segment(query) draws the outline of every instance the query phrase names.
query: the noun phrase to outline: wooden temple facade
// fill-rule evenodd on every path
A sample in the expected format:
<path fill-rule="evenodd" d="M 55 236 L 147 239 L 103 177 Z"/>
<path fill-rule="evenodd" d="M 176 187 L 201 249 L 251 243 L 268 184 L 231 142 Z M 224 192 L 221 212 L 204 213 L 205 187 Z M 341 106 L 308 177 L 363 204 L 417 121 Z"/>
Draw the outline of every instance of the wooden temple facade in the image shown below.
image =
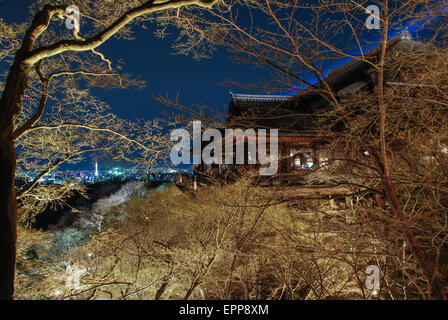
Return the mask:
<path fill-rule="evenodd" d="M 261 184 L 268 185 L 300 185 L 303 181 L 303 174 L 314 169 L 325 170 L 325 163 L 329 157 L 320 151 L 322 146 L 329 142 L 330 137 L 325 137 L 320 134 L 316 119 L 320 113 L 329 109 L 329 103 L 319 92 L 320 85 L 317 85 L 293 96 L 277 95 L 255 95 L 231 93 L 231 99 L 227 119 L 223 128 L 279 129 L 278 143 L 279 159 L 277 174 L 270 177 L 262 177 Z M 341 101 L 348 102 L 353 93 L 361 91 L 367 94 L 375 92 L 377 83 L 377 76 L 368 62 L 359 60 L 354 60 L 334 70 L 327 75 L 326 80 Z M 387 49 L 402 50 L 412 50 L 421 46 L 421 43 L 412 40 L 409 33 L 405 32 L 390 41 Z M 217 168 L 220 174 L 229 168 L 223 165 L 213 167 L 201 165 L 196 171 L 209 171 Z M 377 61 L 379 49 L 377 48 L 364 55 L 372 62 Z M 245 165 L 249 169 L 256 169 L 258 165 Z M 384 84 L 392 86 L 392 82 Z M 330 189 L 327 193 L 333 193 Z M 337 125 L 334 130 L 338 131 Z"/>
<path fill-rule="evenodd" d="M 248 95 L 231 93 L 231 100 L 229 106 L 229 112 L 226 124 L 230 127 L 236 126 L 243 129 L 249 128 L 260 129 L 267 129 L 269 135 L 269 129 L 278 129 L 278 166 L 277 173 L 272 176 L 262 177 L 261 184 L 273 185 L 278 184 L 300 184 L 302 174 L 317 167 L 322 165 L 326 158 L 318 153 L 319 146 L 325 143 L 327 139 L 317 135 L 315 130 L 312 112 L 308 111 L 309 117 L 302 114 L 299 118 L 293 108 L 295 101 L 291 100 L 291 96 L 273 95 Z M 252 165 L 254 170 L 258 169 L 260 165 Z"/>

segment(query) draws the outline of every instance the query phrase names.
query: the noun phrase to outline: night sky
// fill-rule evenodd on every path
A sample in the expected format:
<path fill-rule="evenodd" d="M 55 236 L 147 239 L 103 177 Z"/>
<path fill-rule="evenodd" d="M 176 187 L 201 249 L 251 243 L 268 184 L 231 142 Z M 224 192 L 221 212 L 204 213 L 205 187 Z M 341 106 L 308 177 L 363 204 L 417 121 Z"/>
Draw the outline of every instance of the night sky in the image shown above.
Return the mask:
<path fill-rule="evenodd" d="M 142 89 L 128 89 L 124 90 L 116 89 L 94 89 L 94 93 L 99 96 L 112 107 L 112 111 L 121 117 L 132 119 L 136 117 L 150 119 L 161 116 L 161 111 L 167 108 L 154 100 L 153 96 L 168 94 L 173 97 L 180 91 L 180 100 L 183 104 L 202 103 L 208 104 L 224 112 L 226 112 L 230 98 L 229 91 L 240 93 L 251 93 L 241 88 L 224 86 L 217 83 L 229 79 L 242 83 L 255 83 L 259 80 L 269 78 L 270 74 L 267 70 L 255 69 L 249 65 L 232 63 L 225 49 L 219 48 L 211 59 L 196 61 L 190 56 L 174 55 L 171 46 L 172 41 L 177 37 L 174 29 L 172 34 L 164 39 L 156 39 L 153 34 L 153 30 L 136 28 L 136 39 L 131 41 L 111 39 L 99 48 L 109 58 L 115 63 L 120 59 L 124 60 L 125 64 L 123 72 L 137 76 L 146 81 L 147 86 Z M 0 16 L 7 22 L 23 22 L 30 16 L 29 7 L 31 0 L 0 0 Z M 374 43 L 368 49 L 374 48 L 379 34 L 375 29 L 368 32 L 365 41 Z M 326 72 L 348 61 L 348 59 L 334 61 L 325 68 Z M 288 93 L 292 94 L 295 92 L 280 92 L 283 94 Z M 315 82 L 310 77 L 308 81 Z M 5 68 L 4 63 L 0 68 Z M 414 25 L 411 29 L 416 29 Z"/>
<path fill-rule="evenodd" d="M 174 55 L 171 45 L 176 36 L 175 32 L 164 39 L 156 39 L 153 34 L 153 30 L 145 30 L 136 28 L 136 39 L 132 41 L 111 39 L 98 49 L 115 63 L 121 58 L 126 63 L 122 71 L 137 76 L 146 81 L 147 86 L 143 89 L 111 90 L 95 89 L 94 93 L 99 96 L 112 107 L 112 111 L 121 117 L 132 119 L 136 117 L 150 119 L 160 116 L 164 106 L 154 100 L 153 95 L 168 94 L 173 97 L 179 92 L 182 104 L 202 103 L 209 104 L 226 112 L 230 98 L 229 91 L 241 93 L 249 93 L 242 89 L 219 85 L 218 82 L 228 79 L 236 80 L 244 83 L 254 83 L 258 80 L 270 76 L 266 71 L 254 69 L 248 65 L 232 63 L 229 59 L 228 54 L 225 49 L 218 49 L 211 59 L 196 61 L 190 56 Z M 30 15 L 28 7 L 32 1 L 26 0 L 2 0 L 0 4 L 0 16 L 7 22 L 24 22 Z"/>

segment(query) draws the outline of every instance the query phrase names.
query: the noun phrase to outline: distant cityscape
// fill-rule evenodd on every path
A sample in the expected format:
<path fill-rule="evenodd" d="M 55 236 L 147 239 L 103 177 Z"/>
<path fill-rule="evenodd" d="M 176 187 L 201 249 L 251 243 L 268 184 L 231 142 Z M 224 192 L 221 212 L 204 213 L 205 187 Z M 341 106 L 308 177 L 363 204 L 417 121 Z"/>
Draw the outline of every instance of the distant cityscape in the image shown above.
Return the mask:
<path fill-rule="evenodd" d="M 154 167 L 147 171 L 134 168 L 122 168 L 118 166 L 100 168 L 97 161 L 91 170 L 76 170 L 54 171 L 41 178 L 38 183 L 53 184 L 59 184 L 76 181 L 85 184 L 90 184 L 109 181 L 118 179 L 123 181 L 128 180 L 153 181 L 172 181 L 177 178 L 180 174 L 185 175 L 192 175 L 192 169 L 185 169 L 161 167 Z M 28 173 L 18 173 L 17 178 L 27 182 L 31 181 L 36 178 Z"/>

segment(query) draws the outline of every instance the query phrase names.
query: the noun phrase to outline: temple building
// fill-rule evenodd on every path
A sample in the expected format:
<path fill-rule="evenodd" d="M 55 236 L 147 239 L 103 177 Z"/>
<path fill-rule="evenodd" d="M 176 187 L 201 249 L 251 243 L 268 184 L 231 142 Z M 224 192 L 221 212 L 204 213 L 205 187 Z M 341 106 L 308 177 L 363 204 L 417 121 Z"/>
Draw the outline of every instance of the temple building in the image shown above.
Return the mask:
<path fill-rule="evenodd" d="M 282 183 L 292 184 L 300 183 L 300 175 L 305 171 L 313 169 L 321 163 L 326 160 L 325 157 L 319 157 L 318 148 L 320 144 L 325 143 L 326 138 L 320 136 L 316 133 L 314 114 L 316 112 L 310 104 L 305 104 L 306 108 L 297 109 L 297 101 L 294 97 L 281 95 L 253 95 L 237 94 L 231 93 L 231 98 L 226 126 L 231 127 L 238 127 L 244 130 L 248 128 L 261 129 L 278 129 L 278 167 L 277 174 L 271 177 L 264 177 L 263 183 L 273 184 Z"/>
<path fill-rule="evenodd" d="M 257 129 L 278 129 L 278 173 L 270 177 L 262 177 L 259 184 L 270 185 L 282 184 L 291 185 L 301 185 L 303 173 L 318 168 L 324 169 L 328 157 L 320 149 L 341 130 L 340 124 L 336 123 L 332 130 L 334 134 L 330 137 L 322 135 L 317 119 L 321 113 L 329 110 L 332 104 L 321 94 L 323 83 L 319 83 L 293 96 L 281 95 L 237 94 L 232 92 L 226 121 L 222 127 L 227 128 L 239 128 L 243 130 L 250 128 Z M 372 64 L 377 64 L 379 57 L 379 49 L 378 47 L 364 54 L 365 60 L 353 60 L 331 71 L 325 78 L 340 102 L 349 102 L 354 93 L 364 92 L 367 94 L 375 92 L 378 81 L 377 74 L 372 68 Z M 388 51 L 416 50 L 422 46 L 421 42 L 413 41 L 409 32 L 405 31 L 388 42 Z M 407 84 L 385 79 L 385 86 L 402 86 Z M 214 167 L 206 165 L 196 168 L 208 173 Z M 224 169 L 229 171 L 229 166 L 223 165 L 215 166 L 221 175 Z M 239 165 L 254 169 L 259 165 Z"/>

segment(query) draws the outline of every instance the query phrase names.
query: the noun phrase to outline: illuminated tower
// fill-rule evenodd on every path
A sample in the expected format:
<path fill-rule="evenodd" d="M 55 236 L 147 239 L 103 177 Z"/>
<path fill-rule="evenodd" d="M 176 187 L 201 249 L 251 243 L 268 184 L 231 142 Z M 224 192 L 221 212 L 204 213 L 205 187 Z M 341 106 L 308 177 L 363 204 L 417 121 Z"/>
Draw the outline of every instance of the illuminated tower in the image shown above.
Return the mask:
<path fill-rule="evenodd" d="M 98 167 L 98 162 L 96 162 L 95 165 L 95 172 L 94 173 L 95 177 L 98 177 L 99 176 Z"/>

